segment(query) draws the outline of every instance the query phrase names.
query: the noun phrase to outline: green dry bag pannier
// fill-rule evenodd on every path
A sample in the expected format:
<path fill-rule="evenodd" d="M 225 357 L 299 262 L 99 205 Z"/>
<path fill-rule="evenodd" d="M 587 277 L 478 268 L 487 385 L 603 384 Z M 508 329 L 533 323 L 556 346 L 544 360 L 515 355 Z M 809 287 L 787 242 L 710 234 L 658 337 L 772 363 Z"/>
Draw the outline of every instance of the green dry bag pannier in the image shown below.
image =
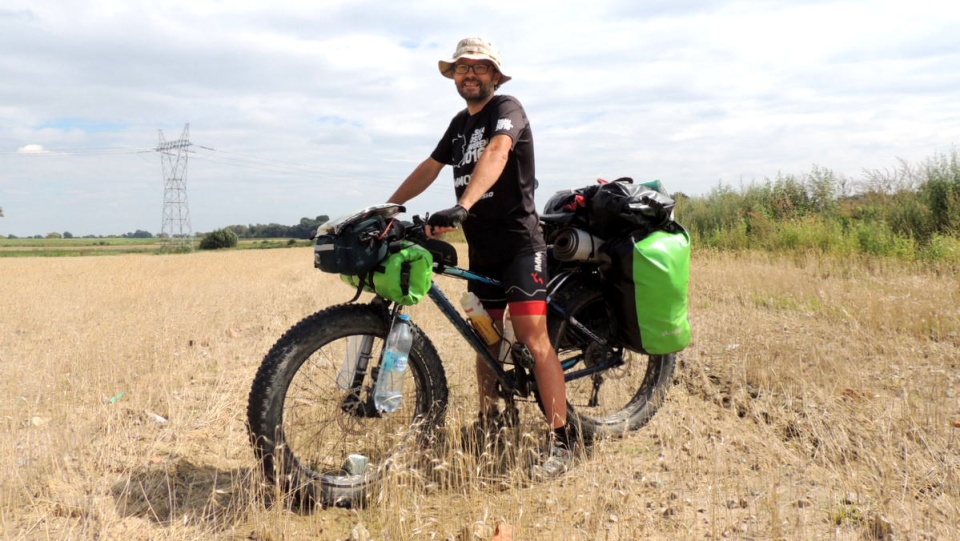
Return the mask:
<path fill-rule="evenodd" d="M 421 246 L 411 243 L 404 243 L 403 247 L 389 255 L 374 268 L 373 272 L 365 276 L 364 288 L 401 305 L 409 306 L 417 304 L 428 292 L 432 284 L 433 260 L 431 253 Z M 357 289 L 360 285 L 360 277 L 356 275 L 341 275 L 342 280 Z"/>
<path fill-rule="evenodd" d="M 601 277 L 615 336 L 626 348 L 650 354 L 666 354 L 680 351 L 690 344 L 692 335 L 688 314 L 688 296 L 690 257 L 690 239 L 688 233 L 674 221 L 662 230 L 638 231 L 606 242 L 601 249 Z"/>

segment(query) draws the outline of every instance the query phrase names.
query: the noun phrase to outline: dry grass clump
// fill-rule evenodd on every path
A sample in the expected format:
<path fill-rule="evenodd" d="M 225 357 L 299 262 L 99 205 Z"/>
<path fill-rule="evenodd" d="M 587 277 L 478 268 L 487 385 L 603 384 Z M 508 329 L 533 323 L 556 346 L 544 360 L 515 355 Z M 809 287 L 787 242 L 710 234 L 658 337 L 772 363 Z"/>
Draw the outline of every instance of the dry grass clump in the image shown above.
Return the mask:
<path fill-rule="evenodd" d="M 624 439 L 598 442 L 568 475 L 551 483 L 531 484 L 522 473 L 544 434 L 535 406 L 528 404 L 510 452 L 463 452 L 458 428 L 474 419 L 473 356 L 434 307 L 424 304 L 409 310 L 440 351 L 452 390 L 445 444 L 427 452 L 417 448 L 399 456 L 368 507 L 300 513 L 286 508 L 282 497 L 261 485 L 244 425 L 247 392 L 261 358 L 283 331 L 312 312 L 352 296 L 335 278 L 312 270 L 310 249 L 98 257 L 5 259 L 0 267 L 0 537 L 15 539 L 491 539 L 499 525 L 509 524 L 515 539 L 955 539 L 960 528 L 960 375 L 960 281 L 957 276 L 875 260 L 843 261 L 811 256 L 776 258 L 762 254 L 695 252 L 690 293 L 696 342 L 681 355 L 677 378 L 663 408 L 645 429 Z M 455 298 L 463 285 L 444 278 L 443 287 Z"/>

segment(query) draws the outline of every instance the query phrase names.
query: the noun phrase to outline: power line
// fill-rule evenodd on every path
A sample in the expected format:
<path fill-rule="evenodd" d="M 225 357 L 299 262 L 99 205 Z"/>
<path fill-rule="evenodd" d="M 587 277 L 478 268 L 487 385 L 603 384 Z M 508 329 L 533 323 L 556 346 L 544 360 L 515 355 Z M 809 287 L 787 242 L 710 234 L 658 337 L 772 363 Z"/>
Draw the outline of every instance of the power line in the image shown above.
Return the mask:
<path fill-rule="evenodd" d="M 307 164 L 258 156 L 193 145 L 208 152 L 191 151 L 196 157 L 222 164 L 246 168 L 259 169 L 271 172 L 288 174 L 333 173 L 348 174 L 342 169 L 338 170 L 329 166 L 329 164 Z"/>
<path fill-rule="evenodd" d="M 189 153 L 195 158 L 214 163 L 234 167 L 259 170 L 279 174 L 298 175 L 318 173 L 321 172 L 321 168 L 297 164 L 290 164 L 293 166 L 287 166 L 282 162 L 274 160 L 269 160 L 235 154 L 233 155 L 238 157 L 220 156 L 217 154 L 231 154 L 222 152 L 215 154 L 198 152 L 190 149 Z"/>
<path fill-rule="evenodd" d="M 198 145 L 195 145 L 199 148 L 210 151 L 237 157 L 243 159 L 261 161 L 283 165 L 287 165 L 298 168 L 309 169 L 321 169 L 320 166 L 298 163 L 289 161 L 266 158 L 233 152 L 220 150 Z"/>
<path fill-rule="evenodd" d="M 190 150 L 191 155 L 197 158 L 226 166 L 264 171 L 276 174 L 303 176 L 309 178 L 328 177 L 338 177 L 349 181 L 352 185 L 377 187 L 382 186 L 383 179 L 371 178 L 368 172 L 334 167 L 328 164 L 313 165 L 274 159 L 233 152 L 214 149 L 197 145 L 192 146 L 209 151 L 205 153 Z"/>
<path fill-rule="evenodd" d="M 310 179 L 339 180 L 348 180 L 352 185 L 360 187 L 382 187 L 383 178 L 371 177 L 368 171 L 333 166 L 328 163 L 322 164 L 309 164 L 217 149 L 200 145 L 190 144 L 189 148 L 184 147 L 183 151 L 196 159 L 224 166 L 250 170 L 255 170 L 277 175 L 298 176 Z M 159 147 L 148 148 L 136 147 L 104 147 L 48 149 L 40 147 L 40 151 L 23 153 L 23 149 L 0 151 L 0 155 L 18 155 L 33 159 L 48 158 L 107 156 L 118 155 L 142 155 L 161 151 Z"/>
<path fill-rule="evenodd" d="M 235 162 L 241 162 L 249 168 L 259 166 L 271 172 L 283 172 L 285 166 L 295 171 L 308 171 L 327 172 L 331 170 L 328 165 L 307 164 L 218 149 L 200 145 L 190 145 L 194 148 L 209 151 L 205 153 L 190 149 L 186 150 L 196 157 L 216 161 L 215 155 L 223 155 L 224 159 L 218 162 L 227 165 L 231 165 Z M 0 154 L 15 155 L 35 158 L 48 157 L 110 155 L 115 154 L 134 154 L 151 153 L 162 149 L 155 147 L 151 148 L 135 147 L 100 147 L 78 148 L 45 148 L 38 145 L 38 150 L 34 151 L 30 150 L 24 151 L 25 146 L 15 150 L 0 150 Z"/>

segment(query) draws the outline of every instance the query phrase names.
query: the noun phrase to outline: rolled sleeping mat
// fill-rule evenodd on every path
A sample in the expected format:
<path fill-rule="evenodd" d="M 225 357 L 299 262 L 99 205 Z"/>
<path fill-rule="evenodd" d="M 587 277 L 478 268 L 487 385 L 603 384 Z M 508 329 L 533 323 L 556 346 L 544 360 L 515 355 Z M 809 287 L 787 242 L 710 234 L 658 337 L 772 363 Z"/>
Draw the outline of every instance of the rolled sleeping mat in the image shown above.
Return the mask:
<path fill-rule="evenodd" d="M 558 231 L 554 240 L 553 249 L 554 257 L 561 261 L 582 261 L 599 262 L 599 249 L 604 241 L 582 230 L 570 227 L 566 227 Z"/>

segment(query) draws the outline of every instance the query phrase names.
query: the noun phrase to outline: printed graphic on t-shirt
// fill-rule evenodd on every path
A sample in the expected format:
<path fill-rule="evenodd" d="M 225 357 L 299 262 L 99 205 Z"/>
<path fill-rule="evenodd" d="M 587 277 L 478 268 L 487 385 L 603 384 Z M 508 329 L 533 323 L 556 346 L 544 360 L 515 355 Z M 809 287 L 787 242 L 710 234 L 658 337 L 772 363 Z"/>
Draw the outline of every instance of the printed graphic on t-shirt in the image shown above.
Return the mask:
<path fill-rule="evenodd" d="M 479 127 L 472 132 L 470 139 L 464 152 L 459 167 L 465 167 L 476 163 L 487 145 L 487 141 L 484 138 L 485 127 Z"/>

